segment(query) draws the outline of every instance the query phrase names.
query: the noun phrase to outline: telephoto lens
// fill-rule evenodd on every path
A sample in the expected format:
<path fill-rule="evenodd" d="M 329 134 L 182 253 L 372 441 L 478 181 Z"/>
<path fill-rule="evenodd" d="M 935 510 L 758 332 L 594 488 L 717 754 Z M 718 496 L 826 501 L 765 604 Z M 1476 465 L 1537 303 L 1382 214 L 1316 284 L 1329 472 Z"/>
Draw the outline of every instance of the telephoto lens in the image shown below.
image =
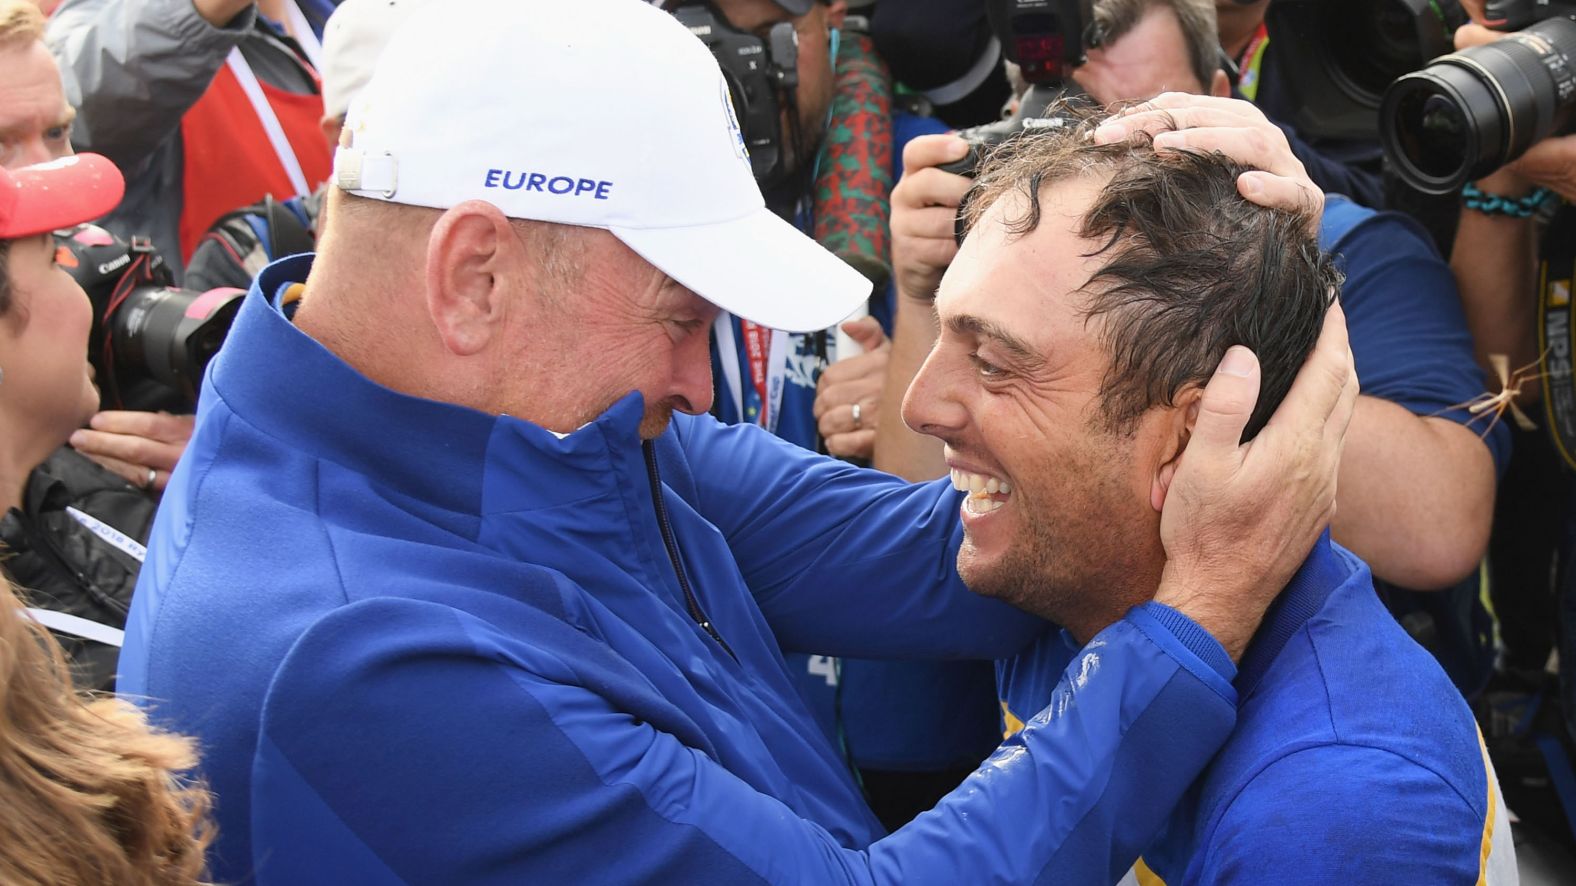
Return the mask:
<path fill-rule="evenodd" d="M 1404 181 L 1427 194 L 1449 194 L 1521 156 L 1532 145 L 1551 134 L 1566 131 L 1576 100 L 1576 22 L 1557 16 L 1495 42 L 1440 57 L 1421 70 L 1399 78 L 1387 90 L 1381 108 L 1381 135 L 1387 158 Z"/>

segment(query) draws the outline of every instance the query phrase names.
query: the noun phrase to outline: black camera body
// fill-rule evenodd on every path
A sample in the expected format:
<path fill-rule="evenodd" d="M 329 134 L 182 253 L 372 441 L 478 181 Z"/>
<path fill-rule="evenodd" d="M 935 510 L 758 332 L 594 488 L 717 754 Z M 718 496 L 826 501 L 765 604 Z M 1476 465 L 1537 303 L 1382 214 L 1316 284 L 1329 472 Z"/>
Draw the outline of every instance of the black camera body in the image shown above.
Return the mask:
<path fill-rule="evenodd" d="M 1085 94 L 1070 77 L 1072 70 L 1085 62 L 1089 48 L 1099 45 L 1100 39 L 1093 22 L 1092 0 L 988 0 L 988 17 L 1008 59 L 1018 65 L 1029 87 L 1011 117 L 958 132 L 969 145 L 969 152 L 964 158 L 939 167 L 948 172 L 973 177 L 989 150 L 1021 133 L 1061 128 L 1066 120 L 1048 112 L 1054 105 Z"/>
<path fill-rule="evenodd" d="M 170 269 L 145 238 L 135 238 L 129 243 L 89 223 L 56 233 L 58 263 L 68 271 L 91 299 L 94 319 L 88 354 L 100 383 L 105 408 L 178 409 L 194 406 L 204 370 L 222 344 L 245 296 L 240 289 L 214 289 L 203 293 L 174 287 Z"/>
<path fill-rule="evenodd" d="M 1453 49 L 1453 31 L 1469 19 L 1456 0 L 1276 0 L 1266 11 L 1265 21 L 1279 66 L 1295 75 L 1284 79 L 1294 110 L 1286 121 L 1307 137 L 1371 142 L 1379 137 L 1379 112 L 1386 89 L 1395 78 L 1424 66 L 1428 61 Z"/>
<path fill-rule="evenodd" d="M 1385 94 L 1380 116 L 1382 140 L 1387 158 L 1402 179 L 1424 193 L 1449 194 L 1509 163 L 1546 136 L 1571 132 L 1576 121 L 1576 4 L 1527 0 L 1502 0 L 1486 5 L 1486 21 L 1498 30 L 1511 30 L 1532 20 L 1532 24 L 1496 42 L 1444 55 L 1422 69 L 1398 78 Z"/>
<path fill-rule="evenodd" d="M 779 22 L 771 27 L 766 39 L 735 29 L 708 4 L 682 5 L 671 13 L 708 47 L 718 62 L 729 90 L 731 103 L 741 130 L 754 176 L 763 187 L 781 180 L 787 175 L 782 110 L 786 102 L 791 112 L 798 85 L 798 35 L 791 23 Z"/>

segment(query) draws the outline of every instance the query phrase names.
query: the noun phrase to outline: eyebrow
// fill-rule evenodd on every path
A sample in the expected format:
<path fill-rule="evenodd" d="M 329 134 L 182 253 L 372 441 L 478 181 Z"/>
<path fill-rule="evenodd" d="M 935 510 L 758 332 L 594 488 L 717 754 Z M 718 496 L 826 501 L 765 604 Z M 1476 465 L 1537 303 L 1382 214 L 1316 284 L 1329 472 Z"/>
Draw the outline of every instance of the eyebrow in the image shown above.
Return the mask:
<path fill-rule="evenodd" d="M 994 322 L 974 315 L 956 315 L 946 318 L 946 325 L 951 332 L 960 335 L 971 335 L 992 340 L 1018 362 L 1026 367 L 1034 367 L 1043 364 L 1044 358 L 1025 341 Z"/>

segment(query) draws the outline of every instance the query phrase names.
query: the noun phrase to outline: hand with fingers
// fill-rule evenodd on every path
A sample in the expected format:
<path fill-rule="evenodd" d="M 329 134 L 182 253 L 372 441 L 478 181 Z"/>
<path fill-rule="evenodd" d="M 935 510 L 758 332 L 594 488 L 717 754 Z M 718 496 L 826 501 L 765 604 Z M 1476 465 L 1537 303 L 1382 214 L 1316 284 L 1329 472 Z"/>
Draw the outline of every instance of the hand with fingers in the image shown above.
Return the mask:
<path fill-rule="evenodd" d="M 955 225 L 959 207 L 972 182 L 969 178 L 944 171 L 939 166 L 961 159 L 968 151 L 968 144 L 954 134 L 920 136 L 908 142 L 903 151 L 904 173 L 891 196 L 891 222 L 894 277 L 899 294 L 928 304 L 933 298 L 942 276 L 958 251 Z"/>
<path fill-rule="evenodd" d="M 820 376 L 813 410 L 828 453 L 839 457 L 869 460 L 873 456 L 883 388 L 887 371 L 890 344 L 878 321 L 870 316 L 845 322 L 841 328 L 864 349 L 864 353 L 832 363 Z"/>
<path fill-rule="evenodd" d="M 1284 133 L 1254 105 L 1243 100 L 1185 93 L 1165 93 L 1119 112 L 1095 130 L 1094 139 L 1099 144 L 1117 143 L 1144 131 L 1152 136 L 1157 150 L 1216 151 L 1253 170 L 1240 175 L 1237 188 L 1245 199 L 1267 208 L 1306 213 L 1316 229 L 1322 217 L 1325 193 L 1313 183 L 1301 161 L 1294 154 Z"/>
<path fill-rule="evenodd" d="M 72 447 L 137 486 L 155 493 L 162 493 L 178 460 L 183 453 L 193 433 L 194 416 L 154 412 L 128 411 L 103 411 L 92 417 L 89 428 L 75 431 L 69 441 Z"/>
<path fill-rule="evenodd" d="M 1334 303 L 1327 314 L 1321 336 L 1286 397 L 1262 431 L 1247 444 L 1239 441 L 1259 395 L 1260 371 L 1256 356 L 1241 346 L 1230 349 L 1204 391 L 1193 432 L 1175 473 L 1166 485 L 1161 512 L 1161 536 L 1167 559 L 1156 601 L 1176 608 L 1210 631 L 1235 660 L 1241 656 L 1267 608 L 1292 577 L 1334 515 L 1337 471 L 1359 390 L 1342 310 Z"/>

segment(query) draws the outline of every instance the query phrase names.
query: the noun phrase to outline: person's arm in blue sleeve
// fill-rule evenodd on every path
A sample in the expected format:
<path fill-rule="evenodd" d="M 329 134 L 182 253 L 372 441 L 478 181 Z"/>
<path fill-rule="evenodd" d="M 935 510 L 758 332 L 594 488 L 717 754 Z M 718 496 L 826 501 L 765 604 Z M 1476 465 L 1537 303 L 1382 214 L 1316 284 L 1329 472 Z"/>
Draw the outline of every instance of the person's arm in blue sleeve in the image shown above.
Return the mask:
<path fill-rule="evenodd" d="M 182 118 L 204 93 L 232 49 L 255 24 L 255 5 L 234 0 L 213 0 L 202 5 L 218 17 L 234 9 L 221 27 L 209 22 L 192 0 L 68 0 L 50 20 L 45 41 L 60 65 L 67 101 L 79 111 L 72 135 L 76 150 L 105 154 L 130 177 L 140 174 L 157 149 L 177 132 Z"/>
<path fill-rule="evenodd" d="M 1508 455 L 1507 428 L 1490 429 L 1488 417 L 1470 414 L 1461 406 L 1486 391 L 1451 271 L 1417 223 L 1397 213 L 1375 213 L 1332 199 L 1325 219 L 1346 231 L 1330 245 L 1347 277 L 1342 297 L 1349 319 L 1352 347 L 1363 392 L 1348 437 L 1341 471 L 1339 507 L 1334 523 L 1335 538 L 1368 562 L 1377 576 L 1402 587 L 1425 590 L 1449 586 L 1475 570 L 1487 546 L 1497 482 L 1496 466 Z"/>
<path fill-rule="evenodd" d="M 1169 609 L 1148 603 L 1095 637 L 1064 676 L 1051 705 L 930 812 L 870 847 L 843 846 L 827 830 L 720 766 L 680 716 L 665 717 L 660 697 L 644 702 L 620 681 L 598 679 L 596 641 L 539 612 L 506 626 L 436 603 L 382 598 L 342 608 L 308 630 L 289 655 L 269 688 L 253 770 L 253 871 L 259 884 L 308 882 L 513 883 L 538 882 L 907 884 L 1115 882 L 1235 725 L 1236 698 L 1224 652 L 1188 621 L 1164 625 Z"/>
<path fill-rule="evenodd" d="M 1481 883 L 1480 872 L 1499 862 L 1486 856 L 1495 839 L 1494 829 L 1508 827 L 1502 815 L 1492 815 L 1482 794 L 1470 801 L 1433 771 L 1386 750 L 1353 745 L 1326 745 L 1303 750 L 1270 763 L 1229 800 L 1208 834 L 1186 882 L 1218 884 L 1283 884 L 1287 886 L 1389 886 L 1396 883 Z M 1485 882 L 1503 882 L 1490 875 Z"/>
<path fill-rule="evenodd" d="M 785 650 L 869 658 L 995 658 L 1013 654 L 1044 629 L 1044 622 L 1004 604 L 979 597 L 965 588 L 954 567 L 962 533 L 958 512 L 959 496 L 945 481 L 915 486 L 895 477 L 808 452 L 752 426 L 723 426 L 704 416 L 675 422 L 689 463 L 695 466 L 696 510 L 721 531 L 776 638 Z"/>

